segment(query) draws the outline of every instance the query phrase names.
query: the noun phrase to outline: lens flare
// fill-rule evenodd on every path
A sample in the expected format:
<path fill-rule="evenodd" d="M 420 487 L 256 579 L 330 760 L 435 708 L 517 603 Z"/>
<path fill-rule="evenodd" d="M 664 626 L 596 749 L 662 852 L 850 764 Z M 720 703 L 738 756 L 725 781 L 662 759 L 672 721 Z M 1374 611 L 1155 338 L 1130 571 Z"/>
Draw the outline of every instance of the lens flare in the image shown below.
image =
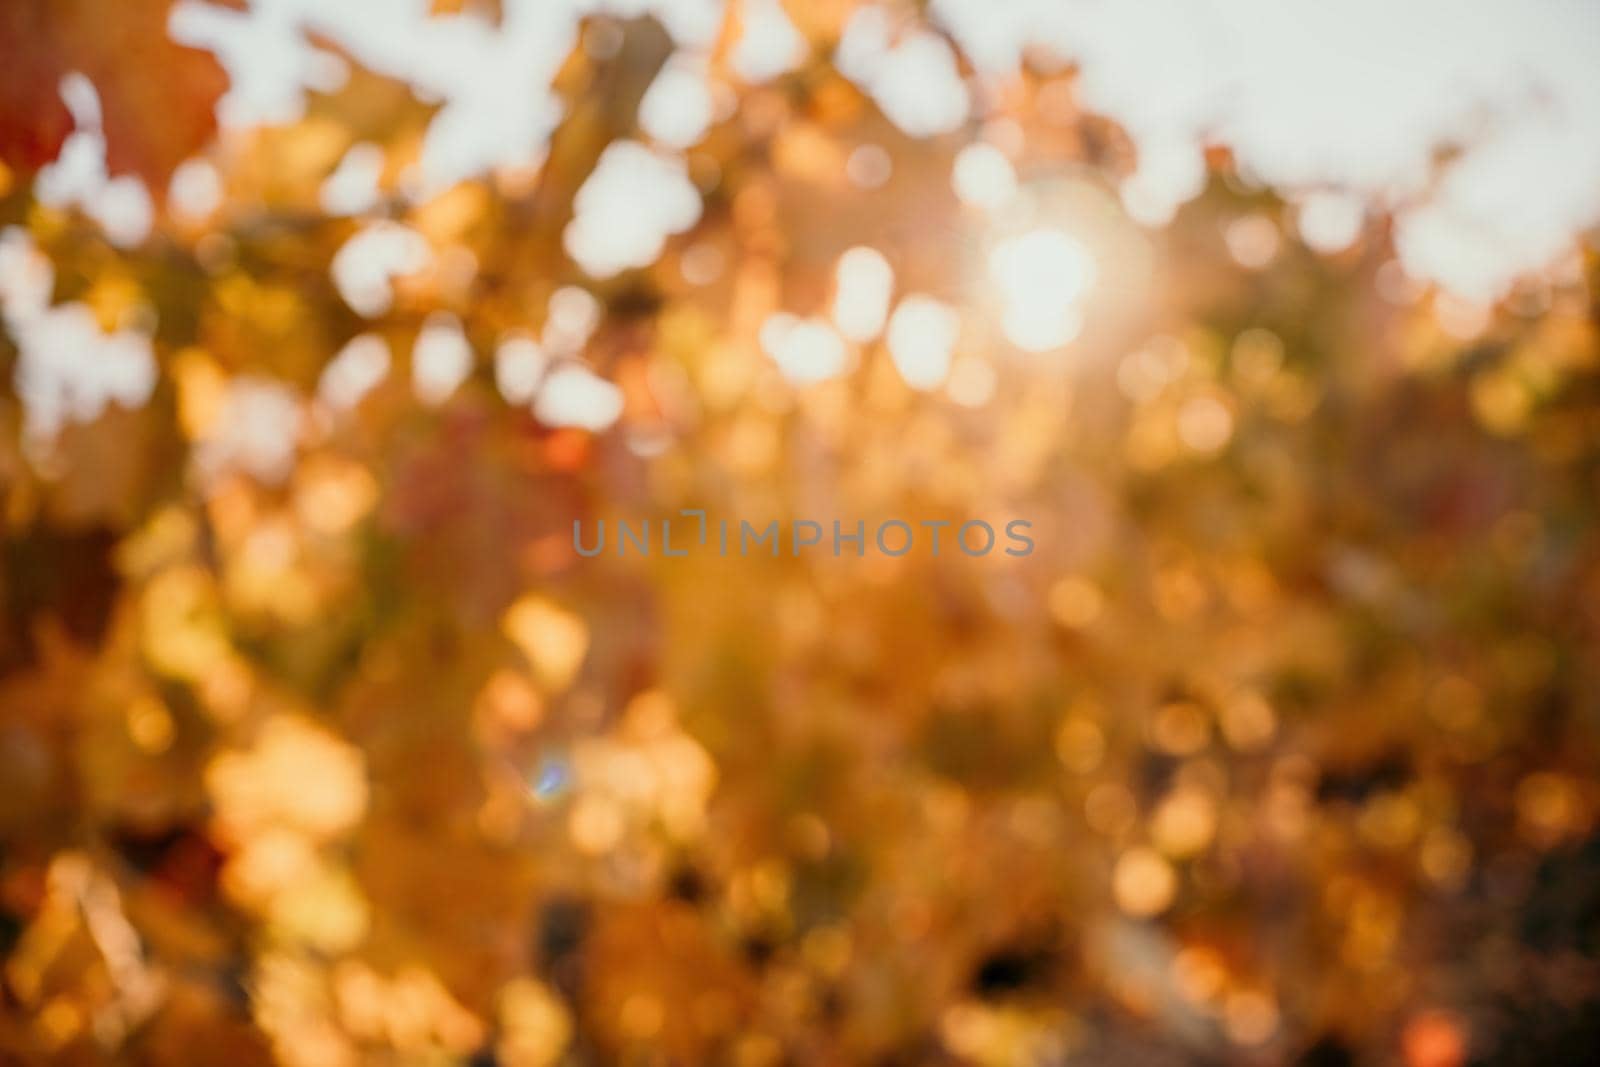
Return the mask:
<path fill-rule="evenodd" d="M 1064 232 L 1053 228 L 1038 228 L 1001 242 L 989 255 L 989 272 L 1002 300 L 1002 328 L 1008 341 L 1028 352 L 1044 352 L 1064 345 L 1075 339 L 1082 325 L 1081 301 L 1095 280 L 1095 264 L 1083 244 Z"/>

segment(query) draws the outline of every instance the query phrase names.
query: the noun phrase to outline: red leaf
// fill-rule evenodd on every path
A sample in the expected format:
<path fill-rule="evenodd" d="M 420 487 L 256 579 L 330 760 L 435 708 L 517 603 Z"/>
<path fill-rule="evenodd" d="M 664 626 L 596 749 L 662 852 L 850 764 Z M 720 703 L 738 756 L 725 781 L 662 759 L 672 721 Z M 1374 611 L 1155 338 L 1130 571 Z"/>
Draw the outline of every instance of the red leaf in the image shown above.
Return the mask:
<path fill-rule="evenodd" d="M 112 174 L 135 174 L 160 191 L 176 167 L 206 143 L 215 128 L 214 104 L 228 84 L 225 73 L 212 54 L 177 44 L 166 33 L 171 0 L 7 0 L 0 4 L 0 160 L 29 171 L 55 159 L 73 123 L 59 95 L 62 76 L 75 71 L 88 76 L 100 98 L 109 169 Z"/>

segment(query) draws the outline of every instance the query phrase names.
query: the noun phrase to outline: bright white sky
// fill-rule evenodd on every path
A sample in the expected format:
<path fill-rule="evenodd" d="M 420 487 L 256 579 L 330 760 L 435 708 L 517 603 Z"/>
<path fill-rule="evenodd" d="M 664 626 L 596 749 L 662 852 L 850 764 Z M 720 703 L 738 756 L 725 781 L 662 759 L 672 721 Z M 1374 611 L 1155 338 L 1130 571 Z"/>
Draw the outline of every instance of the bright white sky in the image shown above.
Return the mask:
<path fill-rule="evenodd" d="M 1568 248 L 1574 233 L 1600 217 L 1600 4 L 1586 0 L 1108 0 L 932 0 L 929 9 L 980 72 L 964 81 L 944 40 L 910 25 L 888 6 L 863 8 L 848 26 L 836 60 L 909 134 L 930 135 L 957 128 L 972 115 L 986 85 L 1010 77 L 1026 47 L 1079 63 L 1083 103 L 1120 121 L 1136 138 L 1144 164 L 1124 194 L 1138 216 L 1157 222 L 1198 189 L 1202 142 L 1227 143 L 1248 173 L 1296 198 L 1321 193 L 1312 215 L 1328 220 L 1371 206 L 1397 211 L 1401 258 L 1415 276 L 1441 281 L 1467 299 L 1492 299 L 1519 273 L 1544 266 Z M 185 0 L 174 15 L 174 35 L 216 49 L 234 78 L 222 115 L 233 124 L 289 120 L 299 111 L 304 87 L 337 82 L 339 63 L 308 43 L 306 29 L 329 36 L 374 69 L 403 78 L 446 105 L 428 134 L 418 189 L 437 188 L 500 164 L 537 161 L 562 114 L 549 86 L 584 16 L 595 11 L 658 14 L 692 61 L 669 67 L 649 109 L 662 146 L 677 150 L 706 126 L 710 96 L 691 59 L 714 41 L 726 12 L 723 0 L 506 0 L 499 32 L 474 16 L 430 17 L 428 0 L 254 0 L 246 15 Z M 726 0 L 745 7 L 747 36 L 736 45 L 736 68 L 745 78 L 775 77 L 804 53 L 781 7 L 770 0 Z M 1465 154 L 1438 177 L 1431 162 L 1443 146 L 1461 146 Z"/>
<path fill-rule="evenodd" d="M 1492 299 L 1516 274 L 1543 266 L 1568 247 L 1575 232 L 1600 220 L 1600 5 L 1588 0 L 1153 0 L 1140 3 L 1086 0 L 932 0 L 931 7 L 981 68 L 1005 76 L 1026 44 L 1042 45 L 1081 64 L 1084 105 L 1116 118 L 1134 135 L 1152 169 L 1134 180 L 1144 200 L 1180 202 L 1197 189 L 1201 141 L 1227 144 L 1246 171 L 1292 195 L 1331 190 L 1397 211 L 1400 252 L 1408 269 L 1473 299 Z M 1465 154 L 1435 185 L 1434 154 L 1444 146 L 1459 146 Z"/>
<path fill-rule="evenodd" d="M 1080 63 L 1082 102 L 1128 127 L 1145 163 L 1124 194 L 1135 214 L 1156 223 L 1198 190 L 1202 142 L 1230 145 L 1247 172 L 1296 198 L 1320 194 L 1311 215 L 1329 222 L 1369 207 L 1395 211 L 1404 266 L 1471 299 L 1491 299 L 1519 273 L 1545 266 L 1600 217 L 1600 3 L 1585 0 L 1161 0 L 931 0 L 930 12 L 978 68 L 978 83 L 997 82 L 1014 72 L 1025 47 Z M 442 187 L 498 164 L 536 161 L 561 117 L 550 81 L 576 39 L 579 19 L 595 11 L 659 14 L 690 59 L 668 68 L 646 116 L 663 147 L 680 150 L 707 126 L 710 93 L 692 59 L 713 42 L 727 13 L 723 0 L 506 0 L 502 30 L 471 16 L 431 18 L 427 0 L 254 0 L 246 15 L 184 0 L 173 18 L 174 35 L 216 49 L 235 80 L 221 113 L 229 123 L 279 122 L 298 113 L 304 88 L 338 81 L 339 62 L 311 46 L 304 29 L 327 35 L 374 69 L 402 78 L 446 105 L 426 138 L 419 188 Z M 953 130 L 970 118 L 981 85 L 965 82 L 943 39 L 906 24 L 886 6 L 866 6 L 851 19 L 836 60 L 906 132 L 918 137 Z M 802 42 L 774 0 L 727 0 L 743 6 L 747 33 L 734 52 L 741 77 L 772 78 L 801 58 Z M 1438 177 L 1434 155 L 1445 146 L 1463 147 L 1462 158 Z"/>

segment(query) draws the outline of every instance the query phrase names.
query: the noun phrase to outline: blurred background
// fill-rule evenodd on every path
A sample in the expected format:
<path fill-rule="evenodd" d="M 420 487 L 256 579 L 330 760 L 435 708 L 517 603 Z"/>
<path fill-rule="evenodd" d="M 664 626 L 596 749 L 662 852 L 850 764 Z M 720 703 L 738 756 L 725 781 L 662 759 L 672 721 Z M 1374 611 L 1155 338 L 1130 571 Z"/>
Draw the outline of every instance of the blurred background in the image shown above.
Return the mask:
<path fill-rule="evenodd" d="M 0 1063 L 584 1066 L 1583 1064 L 1600 1048 L 1600 257 L 1600 7 L 1584 0 L 1444 2 L 897 0 L 8 0 L 0 26 Z M 731 521 L 1032 521 L 1030 554 L 576 555 L 573 523 L 661 522 L 689 508 Z"/>

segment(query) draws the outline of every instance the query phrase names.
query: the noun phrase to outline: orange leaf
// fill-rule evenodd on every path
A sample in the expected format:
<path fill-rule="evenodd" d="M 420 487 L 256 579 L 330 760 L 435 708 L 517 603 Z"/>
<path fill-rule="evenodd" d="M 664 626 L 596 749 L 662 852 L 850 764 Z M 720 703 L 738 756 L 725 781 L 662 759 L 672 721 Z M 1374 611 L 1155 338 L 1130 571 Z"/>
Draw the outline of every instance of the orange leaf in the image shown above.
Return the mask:
<path fill-rule="evenodd" d="M 214 104 L 228 84 L 225 73 L 212 54 L 177 44 L 166 33 L 171 0 L 9 0 L 0 6 L 0 159 L 28 171 L 54 160 L 73 124 L 60 96 L 61 77 L 76 70 L 88 77 L 100 97 L 109 172 L 135 174 L 157 189 L 163 188 L 175 167 L 206 143 L 215 128 Z"/>

